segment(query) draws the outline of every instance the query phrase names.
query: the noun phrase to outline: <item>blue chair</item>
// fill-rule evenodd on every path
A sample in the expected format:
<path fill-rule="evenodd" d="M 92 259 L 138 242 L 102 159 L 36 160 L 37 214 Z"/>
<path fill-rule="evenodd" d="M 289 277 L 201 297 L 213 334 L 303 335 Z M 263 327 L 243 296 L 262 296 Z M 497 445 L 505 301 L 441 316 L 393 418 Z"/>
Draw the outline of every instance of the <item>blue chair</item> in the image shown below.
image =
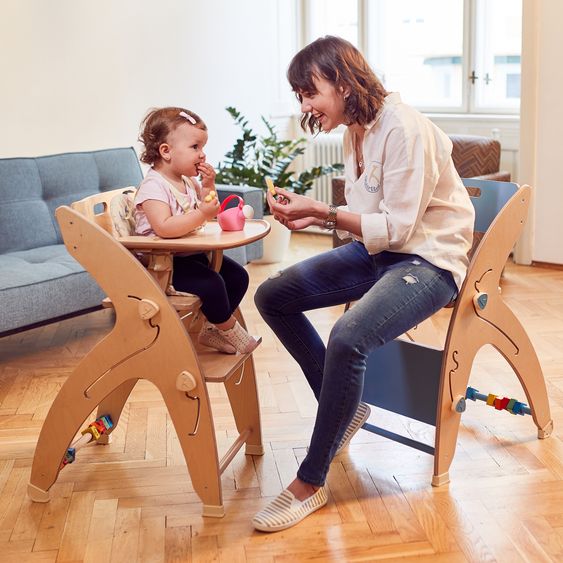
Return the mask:
<path fill-rule="evenodd" d="M 434 447 L 366 423 L 365 429 L 434 455 L 433 486 L 439 486 L 449 482 L 449 468 L 454 456 L 461 415 L 465 408 L 466 398 L 476 399 L 475 389 L 467 393 L 470 373 L 475 356 L 482 346 L 490 344 L 506 359 L 516 374 L 525 392 L 530 409 L 521 403 L 506 404 L 509 399 L 495 401 L 494 394 L 485 397 L 500 410 L 500 405 L 515 414 L 531 413 L 541 439 L 548 437 L 553 429 L 545 383 L 540 364 L 532 344 L 520 322 L 504 301 L 500 291 L 500 278 L 507 259 L 523 229 L 530 202 L 531 188 L 526 185 L 520 187 L 514 183 L 485 180 L 463 179 L 476 211 L 474 243 L 470 253 L 470 264 L 465 281 L 454 304 L 444 346 L 436 346 L 437 340 L 432 337 L 431 320 L 371 353 L 368 360 L 362 401 L 434 426 L 436 430 Z"/>

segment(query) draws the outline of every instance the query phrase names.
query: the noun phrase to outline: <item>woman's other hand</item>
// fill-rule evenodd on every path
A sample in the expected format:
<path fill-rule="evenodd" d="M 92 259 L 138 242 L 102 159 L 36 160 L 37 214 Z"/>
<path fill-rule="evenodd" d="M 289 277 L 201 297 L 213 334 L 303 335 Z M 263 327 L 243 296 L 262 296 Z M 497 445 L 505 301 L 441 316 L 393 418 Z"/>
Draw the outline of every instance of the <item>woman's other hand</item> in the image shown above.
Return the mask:
<path fill-rule="evenodd" d="M 312 225 L 322 226 L 322 217 L 327 215 L 326 205 L 312 198 L 298 194 L 276 187 L 276 199 L 269 191 L 267 196 L 268 204 L 272 213 L 274 218 L 291 230 L 299 230 Z"/>

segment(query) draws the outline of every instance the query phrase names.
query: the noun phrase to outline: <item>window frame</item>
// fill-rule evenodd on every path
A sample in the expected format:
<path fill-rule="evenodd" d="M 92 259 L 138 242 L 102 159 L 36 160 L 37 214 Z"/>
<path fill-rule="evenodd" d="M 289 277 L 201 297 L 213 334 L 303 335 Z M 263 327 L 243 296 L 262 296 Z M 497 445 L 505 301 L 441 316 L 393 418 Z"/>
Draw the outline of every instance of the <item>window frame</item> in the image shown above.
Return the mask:
<path fill-rule="evenodd" d="M 415 105 L 420 112 L 436 114 L 461 115 L 474 114 L 484 116 L 491 116 L 498 115 L 520 117 L 520 105 L 516 108 L 490 106 L 486 107 L 479 107 L 476 102 L 481 82 L 472 85 L 470 77 L 473 71 L 478 75 L 477 64 L 477 24 L 479 15 L 477 5 L 478 0 L 463 0 L 462 66 L 460 71 L 465 78 L 462 82 L 461 89 L 461 104 L 457 106 L 425 106 Z M 356 0 L 358 16 L 357 39 L 357 46 L 364 53 L 369 53 L 369 38 L 375 34 L 369 34 L 369 10 L 373 8 L 375 0 Z M 301 49 L 313 39 L 310 32 L 310 21 L 313 16 L 310 0 L 300 0 L 300 31 L 298 35 Z M 480 76 L 477 80 L 481 80 Z"/>

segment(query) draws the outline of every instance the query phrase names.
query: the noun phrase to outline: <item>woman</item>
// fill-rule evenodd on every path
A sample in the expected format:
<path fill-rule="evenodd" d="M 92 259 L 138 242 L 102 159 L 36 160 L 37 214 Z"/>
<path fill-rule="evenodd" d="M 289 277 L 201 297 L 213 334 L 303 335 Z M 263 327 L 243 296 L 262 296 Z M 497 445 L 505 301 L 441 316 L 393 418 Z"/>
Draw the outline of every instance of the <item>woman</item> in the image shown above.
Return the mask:
<path fill-rule="evenodd" d="M 345 124 L 343 143 L 346 205 L 338 208 L 276 187 L 277 196 L 267 195 L 273 216 L 291 230 L 299 230 L 312 224 L 338 230 L 344 236 L 351 236 L 355 241 L 297 264 L 261 284 L 254 299 L 262 316 L 301 367 L 319 403 L 309 450 L 291 485 L 253 519 L 254 526 L 261 531 L 276 531 L 292 526 L 328 502 L 324 486 L 331 460 L 349 441 L 369 416 L 369 406 L 360 402 L 367 357 L 371 351 L 407 331 L 455 299 L 466 272 L 474 222 L 473 207 L 451 159 L 452 143 L 446 135 L 417 111 L 402 103 L 398 93 L 387 93 L 359 51 L 344 39 L 327 36 L 308 45 L 294 57 L 288 70 L 288 79 L 301 104 L 302 127 L 313 132 L 328 131 Z M 342 315 L 333 328 L 326 347 L 303 311 L 351 302 L 358 302 Z"/>

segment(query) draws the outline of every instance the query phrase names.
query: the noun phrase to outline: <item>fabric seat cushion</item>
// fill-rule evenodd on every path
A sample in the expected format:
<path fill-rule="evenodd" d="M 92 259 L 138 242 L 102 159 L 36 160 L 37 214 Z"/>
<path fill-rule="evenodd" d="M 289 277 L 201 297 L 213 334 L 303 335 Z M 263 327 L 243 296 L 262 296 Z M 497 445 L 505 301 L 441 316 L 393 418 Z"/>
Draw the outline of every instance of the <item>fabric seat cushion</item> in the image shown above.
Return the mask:
<path fill-rule="evenodd" d="M 19 251 L 0 255 L 0 297 L 3 304 L 3 310 L 0 319 L 0 332 L 51 319 L 54 311 L 60 316 L 99 306 L 105 295 L 87 272 L 68 253 L 63 244 L 40 247 L 24 251 Z"/>

